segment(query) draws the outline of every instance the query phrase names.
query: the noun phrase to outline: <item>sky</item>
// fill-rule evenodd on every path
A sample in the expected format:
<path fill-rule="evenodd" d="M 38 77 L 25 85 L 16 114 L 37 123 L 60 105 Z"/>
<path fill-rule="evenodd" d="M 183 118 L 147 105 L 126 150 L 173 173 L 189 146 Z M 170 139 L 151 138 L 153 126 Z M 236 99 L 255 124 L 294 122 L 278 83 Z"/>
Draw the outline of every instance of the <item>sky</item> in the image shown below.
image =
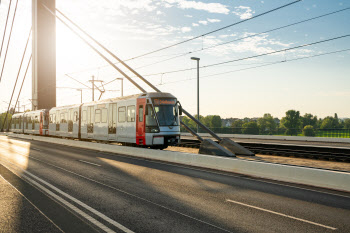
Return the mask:
<path fill-rule="evenodd" d="M 270 13 L 204 36 L 199 36 L 209 32 L 250 18 L 293 1 L 281 0 L 244 0 L 201 1 L 181 0 L 106 0 L 102 1 L 88 0 L 56 0 L 56 7 L 102 44 L 133 68 L 162 91 L 171 93 L 176 96 L 186 110 L 193 114 L 197 111 L 197 79 L 196 61 L 190 59 L 194 56 L 200 58 L 200 115 L 219 115 L 224 118 L 262 117 L 265 112 L 281 119 L 289 109 L 299 110 L 301 114 L 310 113 L 322 118 L 337 113 L 339 117 L 350 117 L 350 50 L 337 53 L 309 58 L 307 57 L 343 50 L 350 49 L 350 37 L 347 37 L 283 52 L 232 62 L 231 61 L 320 41 L 350 34 L 350 10 L 346 10 L 330 15 L 267 33 L 254 36 L 256 34 L 350 7 L 350 1 L 338 0 L 305 0 Z M 80 103 L 80 92 L 73 88 L 87 88 L 67 76 L 68 75 L 89 86 L 92 75 L 106 83 L 122 76 L 93 51 L 59 21 L 56 24 L 57 106 Z M 31 25 L 31 1 L 19 0 L 18 7 L 3 76 L 0 86 L 0 112 L 5 111 L 13 88 L 24 49 Z M 31 107 L 31 66 L 20 99 L 20 105 L 25 105 L 26 110 Z M 105 86 L 106 92 L 102 95 L 102 99 L 121 96 L 121 81 L 115 81 Z M 0 7 L 0 41 L 2 41 L 9 0 L 2 0 Z M 201 37 L 161 51 L 137 58 L 141 55 L 197 36 Z M 124 79 L 124 95 L 140 93 L 130 82 Z M 91 89 L 83 89 L 83 102 L 89 102 L 92 98 Z M 8 38 L 4 40 L 4 47 L 0 60 L 1 69 Z M 29 50 L 24 60 L 24 68 L 27 63 L 31 49 L 29 45 Z M 134 79 L 148 91 L 152 91 L 146 84 Z M 12 0 L 10 25 L 16 0 Z M 119 64 L 116 65 L 132 77 L 134 76 Z M 24 69 L 21 70 L 19 81 L 23 79 Z M 224 64 L 206 67 L 220 62 L 229 62 Z M 181 72 L 167 72 L 189 69 Z M 217 46 L 233 40 L 237 41 Z M 19 89 L 17 84 L 15 99 Z M 8 27 L 5 39 L 10 31 Z M 95 98 L 100 97 L 97 92 Z"/>

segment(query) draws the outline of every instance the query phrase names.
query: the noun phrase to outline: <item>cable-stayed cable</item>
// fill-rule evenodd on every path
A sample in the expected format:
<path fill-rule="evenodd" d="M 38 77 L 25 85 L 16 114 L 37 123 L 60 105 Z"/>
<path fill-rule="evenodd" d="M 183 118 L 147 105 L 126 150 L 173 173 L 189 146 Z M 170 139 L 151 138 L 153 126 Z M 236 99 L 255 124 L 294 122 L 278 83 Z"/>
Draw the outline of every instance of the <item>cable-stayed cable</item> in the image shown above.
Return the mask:
<path fill-rule="evenodd" d="M 18 2 L 18 0 L 16 2 L 16 3 L 13 17 L 10 31 L 9 38 L 6 50 L 3 64 L 2 69 L 0 76 L 0 81 L 1 83 L 4 68 L 6 61 L 7 54 L 11 38 L 13 26 L 15 19 L 16 13 Z"/>
<path fill-rule="evenodd" d="M 26 44 L 25 48 L 21 61 L 20 65 L 16 79 L 13 90 L 10 101 L 9 102 L 8 109 L 6 114 L 5 121 L 6 121 L 10 107 L 12 100 L 15 90 L 17 83 L 19 77 L 23 62 L 26 52 L 30 37 L 31 33 L 32 30 L 30 30 Z M 4 123 L 1 129 L 1 131 L 3 131 Z"/>
<path fill-rule="evenodd" d="M 178 58 L 184 56 L 198 52 L 201 52 L 205 50 L 215 48 L 224 45 L 228 44 L 242 40 L 255 37 L 264 34 L 282 29 L 293 26 L 310 21 L 324 17 L 334 14 L 342 12 L 350 9 L 350 7 L 348 7 L 340 10 L 321 15 L 297 22 L 283 26 L 272 29 L 262 32 L 251 35 L 238 38 L 234 40 L 207 47 L 201 49 L 195 50 L 177 55 L 170 58 L 169 58 L 156 62 L 142 66 L 135 68 L 138 69 L 150 66 L 161 63 Z"/>
<path fill-rule="evenodd" d="M 211 46 L 196 50 L 191 51 L 184 53 L 171 54 L 165 55 L 160 55 L 163 56 L 173 56 L 169 58 L 168 58 L 155 62 L 138 67 L 135 69 L 138 69 L 150 66 L 161 63 L 181 57 L 192 54 L 197 52 L 201 52 L 205 50 L 215 48 L 224 45 L 228 44 L 242 40 L 258 36 L 264 34 L 282 29 L 293 26 L 303 23 L 318 19 L 324 17 L 343 12 L 343 11 L 350 10 L 350 7 L 324 14 L 304 20 L 303 20 L 293 23 L 275 28 L 262 32 L 247 36 L 241 37 L 236 39 Z M 101 68 L 108 67 L 108 65 L 102 65 L 104 66 L 99 66 L 82 70 L 68 73 L 66 74 L 73 74 L 80 73 Z M 133 59 L 127 59 L 124 61 L 128 61 Z M 117 64 L 119 63 L 114 63 Z"/>
<path fill-rule="evenodd" d="M 201 66 L 200 68 L 205 68 L 219 65 L 229 63 L 246 60 L 258 57 L 269 55 L 277 53 L 284 52 L 289 50 L 298 49 L 304 47 L 311 46 L 313 45 L 331 41 L 343 38 L 348 37 L 350 36 L 350 34 L 346 34 L 348 35 L 345 35 L 328 39 L 314 42 L 302 45 L 289 48 L 261 54 L 256 55 L 242 58 L 228 61 Z M 174 73 L 192 70 L 197 69 L 195 68 L 188 68 L 186 69 L 182 69 L 164 72 L 149 74 L 143 75 L 146 76 L 150 76 L 164 74 Z M 115 79 L 111 81 L 110 82 L 117 80 Z M 107 84 L 108 83 L 104 84 L 107 85 Z"/>
<path fill-rule="evenodd" d="M 0 50 L 0 59 L 1 57 L 2 51 L 5 38 L 6 31 L 7 29 L 7 25 L 10 12 L 10 11 L 12 0 L 10 0 L 9 4 L 9 8 L 8 9 L 6 21 L 4 31 L 2 42 Z"/>
<path fill-rule="evenodd" d="M 175 46 L 200 38 L 225 29 L 254 19 L 273 12 L 281 9 L 299 2 L 303 0 L 297 0 L 290 3 L 284 5 L 265 12 L 259 14 L 247 19 L 242 20 L 238 22 L 228 25 L 212 31 L 194 37 L 177 43 L 158 49 L 141 55 L 128 59 L 129 60 L 135 59 L 141 57 L 158 52 Z"/>
<path fill-rule="evenodd" d="M 27 67 L 25 72 L 24 77 L 22 81 L 22 82 L 19 92 L 14 108 L 15 110 L 16 108 L 16 106 L 18 102 L 18 100 L 20 96 L 23 85 L 26 77 L 29 66 L 32 59 L 32 55 L 31 53 L 30 59 L 29 59 Z M 10 125 L 11 125 L 12 119 L 11 117 L 9 124 Z M 8 128 L 7 130 L 9 130 Z"/>

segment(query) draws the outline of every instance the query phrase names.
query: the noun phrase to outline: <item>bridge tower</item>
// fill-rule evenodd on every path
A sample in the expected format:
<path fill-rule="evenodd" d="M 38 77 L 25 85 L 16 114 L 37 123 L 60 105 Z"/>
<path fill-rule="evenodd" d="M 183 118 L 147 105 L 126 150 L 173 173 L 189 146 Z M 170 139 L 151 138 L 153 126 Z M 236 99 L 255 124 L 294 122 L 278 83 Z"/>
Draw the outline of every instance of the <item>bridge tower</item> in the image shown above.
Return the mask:
<path fill-rule="evenodd" d="M 32 26 L 33 34 L 32 54 L 33 58 L 32 63 L 32 110 L 51 108 L 56 106 L 56 21 L 55 16 L 50 13 L 45 7 L 49 8 L 53 12 L 55 12 L 55 0 L 32 0 Z"/>

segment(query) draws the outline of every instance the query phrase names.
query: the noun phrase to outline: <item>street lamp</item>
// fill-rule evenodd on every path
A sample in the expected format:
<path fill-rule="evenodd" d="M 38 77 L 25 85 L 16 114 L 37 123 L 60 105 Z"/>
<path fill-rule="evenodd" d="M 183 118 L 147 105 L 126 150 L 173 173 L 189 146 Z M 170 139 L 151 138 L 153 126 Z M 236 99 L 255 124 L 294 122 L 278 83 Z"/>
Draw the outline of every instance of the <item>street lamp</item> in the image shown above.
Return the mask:
<path fill-rule="evenodd" d="M 123 78 L 117 78 L 117 80 L 121 80 L 121 97 L 123 97 Z"/>
<path fill-rule="evenodd" d="M 191 60 L 196 60 L 197 62 L 197 120 L 200 121 L 199 114 L 199 62 L 200 58 L 192 57 L 191 56 Z M 197 123 L 197 134 L 199 131 L 199 126 Z"/>

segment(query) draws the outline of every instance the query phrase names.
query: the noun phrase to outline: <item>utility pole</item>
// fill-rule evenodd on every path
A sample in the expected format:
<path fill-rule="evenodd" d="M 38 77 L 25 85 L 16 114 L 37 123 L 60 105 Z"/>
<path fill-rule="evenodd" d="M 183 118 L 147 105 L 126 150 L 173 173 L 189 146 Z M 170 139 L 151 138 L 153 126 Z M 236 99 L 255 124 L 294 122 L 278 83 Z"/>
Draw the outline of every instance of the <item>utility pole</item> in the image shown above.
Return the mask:
<path fill-rule="evenodd" d="M 18 101 L 18 112 L 20 112 L 20 101 Z"/>
<path fill-rule="evenodd" d="M 94 76 L 92 76 L 92 80 L 89 80 L 89 82 L 92 82 L 92 101 L 94 101 L 94 90 L 95 84 L 94 86 L 95 79 L 94 81 Z"/>
<path fill-rule="evenodd" d="M 23 113 L 24 111 L 25 113 L 25 106 L 27 105 L 23 105 L 22 106 L 24 109 Z"/>
<path fill-rule="evenodd" d="M 199 62 L 200 58 L 192 57 L 191 58 L 192 60 L 196 60 L 197 62 L 197 120 L 200 121 L 199 108 Z M 197 134 L 199 131 L 199 126 L 197 123 Z"/>
<path fill-rule="evenodd" d="M 81 104 L 82 102 L 82 89 L 78 89 L 76 90 L 81 92 Z"/>

